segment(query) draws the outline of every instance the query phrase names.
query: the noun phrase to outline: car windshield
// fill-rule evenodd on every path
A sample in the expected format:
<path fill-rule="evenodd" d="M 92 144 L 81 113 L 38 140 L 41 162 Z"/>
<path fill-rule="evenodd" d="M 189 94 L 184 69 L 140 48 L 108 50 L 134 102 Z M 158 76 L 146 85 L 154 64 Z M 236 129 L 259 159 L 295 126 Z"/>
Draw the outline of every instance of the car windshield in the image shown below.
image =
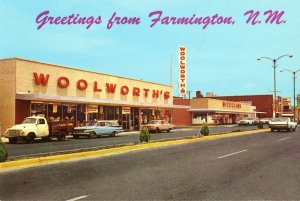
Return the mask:
<path fill-rule="evenodd" d="M 28 118 L 24 119 L 25 120 L 21 123 L 26 124 L 32 124 L 36 123 L 36 119 L 34 118 Z"/>
<path fill-rule="evenodd" d="M 158 120 L 152 120 L 148 123 L 151 124 L 160 124 L 160 121 Z"/>

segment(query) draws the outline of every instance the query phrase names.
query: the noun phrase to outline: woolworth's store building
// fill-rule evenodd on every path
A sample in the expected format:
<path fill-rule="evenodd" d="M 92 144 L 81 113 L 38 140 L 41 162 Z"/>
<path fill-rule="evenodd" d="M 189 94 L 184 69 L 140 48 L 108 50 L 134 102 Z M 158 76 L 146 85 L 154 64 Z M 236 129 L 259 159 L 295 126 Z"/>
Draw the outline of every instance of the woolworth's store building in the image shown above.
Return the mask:
<path fill-rule="evenodd" d="M 172 87 L 168 85 L 144 81 L 88 71 L 74 68 L 15 58 L 9 59 L 0 59 L 0 112 L 1 132 L 4 133 L 7 128 L 17 123 L 21 123 L 25 117 L 33 115 L 39 115 L 45 117 L 50 121 L 68 120 L 78 126 L 90 121 L 99 120 L 118 120 L 124 129 L 132 130 L 139 129 L 140 125 L 147 123 L 152 119 L 165 119 L 172 122 L 172 108 L 174 108 L 173 101 Z"/>

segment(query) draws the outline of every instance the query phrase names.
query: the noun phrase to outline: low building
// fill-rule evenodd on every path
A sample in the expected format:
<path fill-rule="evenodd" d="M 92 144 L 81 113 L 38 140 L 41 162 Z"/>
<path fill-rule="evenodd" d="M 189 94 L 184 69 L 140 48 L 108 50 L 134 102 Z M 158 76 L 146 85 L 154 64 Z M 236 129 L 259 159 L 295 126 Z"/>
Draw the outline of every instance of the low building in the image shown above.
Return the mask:
<path fill-rule="evenodd" d="M 178 105 L 191 106 L 187 109 L 183 108 L 173 108 L 173 123 L 179 126 L 187 126 L 200 125 L 204 123 L 213 124 L 234 124 L 244 117 L 255 118 L 256 114 L 255 107 L 248 103 L 242 102 L 237 102 L 224 100 L 220 100 L 212 98 L 198 98 L 188 99 L 178 98 L 174 98 L 174 105 Z"/>
<path fill-rule="evenodd" d="M 231 96 L 216 96 L 211 98 L 222 100 L 233 101 L 249 103 L 251 105 L 256 107 L 257 117 L 260 118 L 272 118 L 273 116 L 273 95 L 271 94 L 268 94 L 264 95 L 251 95 Z"/>
<path fill-rule="evenodd" d="M 45 117 L 50 121 L 69 120 L 78 126 L 85 122 L 96 120 L 117 120 L 122 124 L 125 129 L 138 129 L 140 125 L 146 123 L 152 119 L 165 119 L 172 122 L 172 115 L 173 101 L 172 86 L 116 76 L 73 68 L 16 58 L 9 59 L 0 59 L 0 121 L 2 134 L 9 127 L 17 123 L 21 123 L 24 117 L 34 115 L 39 115 Z"/>

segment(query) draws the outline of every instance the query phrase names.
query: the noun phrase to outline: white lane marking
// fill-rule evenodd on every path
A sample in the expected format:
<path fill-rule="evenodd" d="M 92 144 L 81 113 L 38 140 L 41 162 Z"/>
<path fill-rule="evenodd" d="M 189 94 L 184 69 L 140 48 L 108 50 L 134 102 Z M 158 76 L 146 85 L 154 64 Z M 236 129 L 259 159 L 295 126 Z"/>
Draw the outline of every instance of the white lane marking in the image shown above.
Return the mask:
<path fill-rule="evenodd" d="M 290 138 L 291 137 L 287 137 L 285 138 L 280 139 L 277 141 L 280 141 L 285 140 Z"/>
<path fill-rule="evenodd" d="M 82 199 L 88 197 L 88 195 L 85 195 L 81 196 L 67 200 L 65 201 L 74 201 Z"/>
<path fill-rule="evenodd" d="M 248 151 L 247 149 L 245 150 L 243 150 L 229 154 L 218 157 L 216 158 L 220 159 L 223 158 L 237 154 Z"/>

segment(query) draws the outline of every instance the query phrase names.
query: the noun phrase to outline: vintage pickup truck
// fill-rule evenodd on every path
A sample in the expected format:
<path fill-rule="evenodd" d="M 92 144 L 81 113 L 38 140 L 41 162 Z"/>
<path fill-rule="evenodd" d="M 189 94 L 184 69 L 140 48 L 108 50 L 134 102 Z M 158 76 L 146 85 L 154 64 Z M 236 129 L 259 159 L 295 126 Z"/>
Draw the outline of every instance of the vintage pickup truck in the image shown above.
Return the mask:
<path fill-rule="evenodd" d="M 28 117 L 24 119 L 24 120 L 21 124 L 15 125 L 8 129 L 6 131 L 4 136 L 9 139 L 9 143 L 14 144 L 20 139 L 24 139 L 29 143 L 33 143 L 35 139 L 40 138 L 45 141 L 49 141 L 53 138 L 57 138 L 60 142 L 60 140 L 65 140 L 66 135 L 68 135 L 72 133 L 74 127 L 72 123 L 66 122 L 50 122 L 48 123 L 46 119 L 42 117 L 36 116 L 31 116 L 33 117 Z"/>
<path fill-rule="evenodd" d="M 270 121 L 269 122 L 269 128 L 271 128 L 271 132 L 273 132 L 275 130 L 279 131 L 282 130 L 291 131 L 295 131 L 297 127 L 297 122 L 293 122 L 289 119 L 291 118 L 283 117 L 279 117 L 281 118 L 275 118 Z"/>

